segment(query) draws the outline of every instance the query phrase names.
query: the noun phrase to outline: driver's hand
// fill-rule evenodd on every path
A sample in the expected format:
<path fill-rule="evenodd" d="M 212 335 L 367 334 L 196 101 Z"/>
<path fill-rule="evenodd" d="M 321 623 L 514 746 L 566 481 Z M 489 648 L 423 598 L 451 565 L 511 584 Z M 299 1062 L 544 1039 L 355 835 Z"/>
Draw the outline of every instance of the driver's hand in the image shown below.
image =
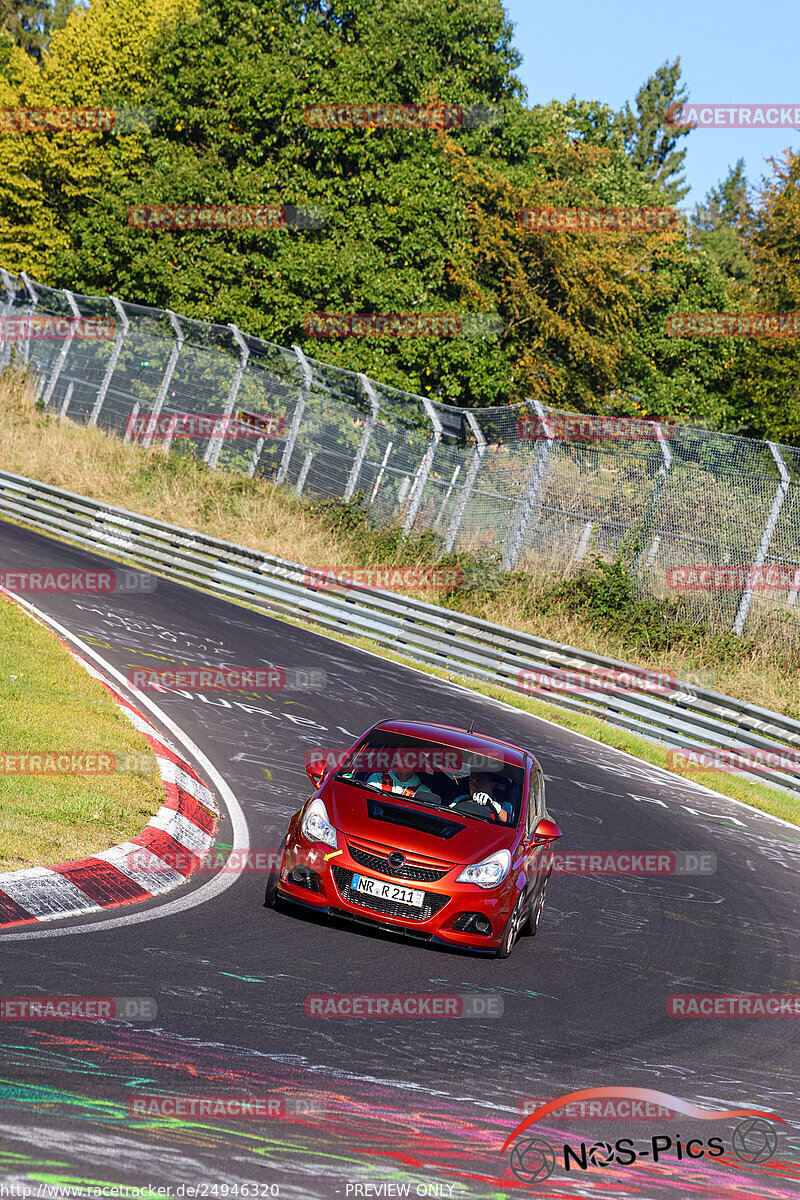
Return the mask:
<path fill-rule="evenodd" d="M 499 803 L 492 798 L 487 792 L 477 792 L 472 795 L 471 799 L 475 802 L 481 805 L 490 807 L 495 815 L 495 818 L 502 821 L 504 817 L 503 811 Z"/>

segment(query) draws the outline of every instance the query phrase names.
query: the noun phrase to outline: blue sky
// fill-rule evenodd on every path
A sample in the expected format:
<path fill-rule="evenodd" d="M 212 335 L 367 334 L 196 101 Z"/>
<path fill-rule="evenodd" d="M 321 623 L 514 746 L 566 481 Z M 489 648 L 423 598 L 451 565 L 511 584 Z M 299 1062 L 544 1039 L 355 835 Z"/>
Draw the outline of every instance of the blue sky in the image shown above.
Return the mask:
<path fill-rule="evenodd" d="M 690 100 L 705 103 L 800 104 L 800 0 L 700 0 L 699 4 L 644 3 L 626 0 L 505 0 L 506 12 L 515 26 L 514 43 L 524 60 L 517 73 L 527 88 L 530 105 L 571 98 L 600 100 L 617 109 L 634 100 L 637 90 L 660 65 L 679 57 Z M 764 158 L 781 155 L 784 146 L 800 151 L 800 131 L 696 129 L 678 143 L 686 145 L 685 177 L 692 190 L 681 203 L 685 206 L 700 202 L 740 157 L 745 159 L 747 179 L 752 186 L 771 171 Z"/>

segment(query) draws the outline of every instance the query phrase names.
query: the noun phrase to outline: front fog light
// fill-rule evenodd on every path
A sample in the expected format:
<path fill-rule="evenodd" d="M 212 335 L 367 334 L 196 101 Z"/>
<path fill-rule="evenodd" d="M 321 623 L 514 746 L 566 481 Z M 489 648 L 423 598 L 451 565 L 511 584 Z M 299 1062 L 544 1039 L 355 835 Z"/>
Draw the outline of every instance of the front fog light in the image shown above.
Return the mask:
<path fill-rule="evenodd" d="M 499 885 L 505 878 L 510 870 L 511 862 L 509 850 L 501 849 L 480 862 L 468 866 L 457 876 L 457 882 L 465 882 L 472 883 L 484 888 L 493 888 Z"/>

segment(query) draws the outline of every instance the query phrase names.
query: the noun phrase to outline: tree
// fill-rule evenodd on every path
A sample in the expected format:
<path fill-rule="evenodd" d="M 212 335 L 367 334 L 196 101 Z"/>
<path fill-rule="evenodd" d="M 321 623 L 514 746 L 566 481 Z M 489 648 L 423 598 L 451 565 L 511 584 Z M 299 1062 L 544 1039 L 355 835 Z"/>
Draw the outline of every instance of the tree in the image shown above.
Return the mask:
<path fill-rule="evenodd" d="M 52 32 L 63 28 L 76 0 L 47 0 L 43 3 L 35 0 L 0 0 L 0 28 L 9 34 L 13 42 L 33 58 L 36 62 L 40 62 Z"/>
<path fill-rule="evenodd" d="M 800 312 L 800 154 L 788 150 L 782 160 L 769 160 L 774 175 L 764 185 L 759 198 L 760 204 L 743 218 L 743 229 L 752 267 L 757 302 L 752 305 L 754 310 L 773 313 Z M 732 382 L 732 392 L 741 412 L 740 432 L 757 435 L 796 445 L 800 444 L 800 357 L 797 340 L 748 339 L 747 351 Z"/>
<path fill-rule="evenodd" d="M 748 195 L 748 188 L 743 159 L 739 160 L 719 186 L 710 190 L 704 203 L 697 207 L 692 220 L 698 244 L 706 251 L 717 266 L 725 280 L 731 300 L 737 307 L 751 299 L 754 280 L 754 269 L 748 254 L 747 232 L 752 220 L 752 210 Z"/>
<path fill-rule="evenodd" d="M 634 166 L 672 202 L 678 202 L 690 190 L 681 174 L 684 167 L 685 147 L 678 148 L 677 138 L 687 136 L 688 129 L 671 130 L 668 120 L 670 107 L 684 103 L 687 98 L 685 86 L 680 84 L 680 57 L 672 63 L 665 63 L 647 81 L 637 93 L 635 115 L 628 103 L 618 115 L 618 122 L 624 138 L 625 148 Z"/>

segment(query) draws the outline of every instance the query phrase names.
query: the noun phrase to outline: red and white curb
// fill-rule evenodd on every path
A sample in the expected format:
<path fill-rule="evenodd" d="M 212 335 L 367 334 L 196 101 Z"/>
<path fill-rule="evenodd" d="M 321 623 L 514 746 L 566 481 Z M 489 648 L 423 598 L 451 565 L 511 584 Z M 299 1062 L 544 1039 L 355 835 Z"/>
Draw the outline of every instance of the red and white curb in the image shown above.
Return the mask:
<path fill-rule="evenodd" d="M 164 802 L 143 831 L 134 838 L 83 859 L 46 867 L 36 867 L 0 874 L 0 928 L 82 914 L 145 900 L 173 889 L 193 873 L 212 846 L 220 812 L 214 793 L 171 743 L 91 665 L 59 638 L 71 656 L 107 689 L 125 715 L 149 743 L 155 755 L 165 794 Z"/>

